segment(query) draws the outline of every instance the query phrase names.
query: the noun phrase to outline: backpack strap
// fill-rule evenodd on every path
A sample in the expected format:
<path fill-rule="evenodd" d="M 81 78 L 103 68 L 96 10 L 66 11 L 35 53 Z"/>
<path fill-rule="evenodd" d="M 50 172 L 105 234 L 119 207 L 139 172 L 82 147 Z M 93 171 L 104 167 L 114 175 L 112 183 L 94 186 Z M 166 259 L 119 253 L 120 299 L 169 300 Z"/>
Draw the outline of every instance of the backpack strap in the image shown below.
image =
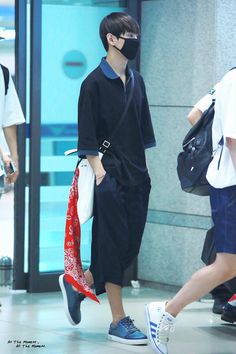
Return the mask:
<path fill-rule="evenodd" d="M 5 90 L 5 95 L 7 95 L 9 84 L 10 75 L 9 72 L 8 68 L 7 68 L 1 64 L 0 65 L 1 66 L 4 78 Z"/>
<path fill-rule="evenodd" d="M 218 146 L 221 146 L 221 150 L 220 155 L 218 162 L 217 169 L 219 170 L 221 160 L 223 151 L 224 140 L 223 135 L 218 144 Z"/>

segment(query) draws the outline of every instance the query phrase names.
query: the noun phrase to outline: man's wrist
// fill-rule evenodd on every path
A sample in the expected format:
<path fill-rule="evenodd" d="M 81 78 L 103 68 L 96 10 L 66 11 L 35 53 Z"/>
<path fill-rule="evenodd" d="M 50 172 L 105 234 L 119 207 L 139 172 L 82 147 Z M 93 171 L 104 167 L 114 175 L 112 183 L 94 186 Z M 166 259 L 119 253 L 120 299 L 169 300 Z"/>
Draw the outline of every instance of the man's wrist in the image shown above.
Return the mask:
<path fill-rule="evenodd" d="M 96 179 L 97 181 L 101 179 L 106 175 L 104 174 L 98 177 L 96 175 Z"/>
<path fill-rule="evenodd" d="M 95 173 L 95 175 L 96 179 L 100 179 L 105 176 L 106 172 L 105 170 L 103 171 L 102 171 Z"/>

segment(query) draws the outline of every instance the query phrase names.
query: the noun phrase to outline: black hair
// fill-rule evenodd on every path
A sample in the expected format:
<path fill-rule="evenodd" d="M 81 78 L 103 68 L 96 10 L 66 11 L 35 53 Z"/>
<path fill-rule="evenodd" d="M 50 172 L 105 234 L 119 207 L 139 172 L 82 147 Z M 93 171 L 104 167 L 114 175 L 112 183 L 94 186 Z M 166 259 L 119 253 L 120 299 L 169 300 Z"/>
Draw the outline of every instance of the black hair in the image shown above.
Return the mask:
<path fill-rule="evenodd" d="M 134 20 L 131 16 L 124 12 L 112 12 L 104 18 L 103 19 L 100 24 L 100 28 L 99 31 L 102 42 L 106 51 L 108 50 L 108 44 L 106 36 L 109 33 L 111 33 L 117 37 L 118 37 L 126 32 L 134 33 L 135 34 L 139 34 L 139 26 L 135 19 Z"/>

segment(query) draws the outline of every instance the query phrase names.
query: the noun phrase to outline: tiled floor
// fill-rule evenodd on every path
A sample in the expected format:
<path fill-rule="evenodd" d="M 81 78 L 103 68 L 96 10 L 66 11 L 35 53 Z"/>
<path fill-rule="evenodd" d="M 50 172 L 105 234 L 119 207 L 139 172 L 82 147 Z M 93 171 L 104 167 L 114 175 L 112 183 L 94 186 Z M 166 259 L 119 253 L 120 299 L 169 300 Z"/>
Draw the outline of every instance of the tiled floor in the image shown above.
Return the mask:
<path fill-rule="evenodd" d="M 70 326 L 64 314 L 61 293 L 25 294 L 15 294 L 0 288 L 0 294 L 2 305 L 2 309 L 0 313 L 0 354 L 36 353 L 55 354 L 123 354 L 128 353 L 143 354 L 152 353 L 150 346 L 128 346 L 108 341 L 106 337 L 108 327 L 110 320 L 110 314 L 107 299 L 102 295 L 100 305 L 87 300 L 82 303 L 82 323 L 77 327 Z M 179 316 L 175 330 L 172 334 L 169 346 L 169 354 L 236 354 L 236 326 L 224 324 L 217 315 L 211 313 L 212 302 L 203 302 L 197 302 L 190 306 Z M 169 298 L 172 294 L 162 291 L 142 288 L 138 290 L 125 287 L 124 291 L 126 306 L 126 312 L 135 320 L 135 324 L 145 331 L 144 310 L 144 304 L 150 301 Z M 24 341 L 32 341 L 37 343 L 24 343 Z"/>
<path fill-rule="evenodd" d="M 107 332 L 110 321 L 110 313 L 108 303 L 105 296 L 102 296 L 100 305 L 87 300 L 82 303 L 82 323 L 76 327 L 70 326 L 64 314 L 61 293 L 28 294 L 13 293 L 5 288 L 0 288 L 0 300 L 3 306 L 0 312 L 0 354 L 32 354 L 120 354 L 148 354 L 153 352 L 149 346 L 127 346 L 113 342 L 107 341 Z M 236 325 L 229 325 L 221 321 L 219 316 L 211 313 L 212 302 L 198 302 L 191 305 L 178 317 L 175 330 L 171 336 L 169 347 L 169 354 L 236 354 Z M 142 288 L 138 290 L 125 287 L 124 291 L 126 307 L 126 312 L 134 319 L 136 325 L 145 331 L 144 310 L 145 303 L 151 301 L 170 298 L 172 293 Z M 0 231 L 0 255 L 13 255 L 13 193 L 8 193 L 1 198 L 1 222 Z"/>

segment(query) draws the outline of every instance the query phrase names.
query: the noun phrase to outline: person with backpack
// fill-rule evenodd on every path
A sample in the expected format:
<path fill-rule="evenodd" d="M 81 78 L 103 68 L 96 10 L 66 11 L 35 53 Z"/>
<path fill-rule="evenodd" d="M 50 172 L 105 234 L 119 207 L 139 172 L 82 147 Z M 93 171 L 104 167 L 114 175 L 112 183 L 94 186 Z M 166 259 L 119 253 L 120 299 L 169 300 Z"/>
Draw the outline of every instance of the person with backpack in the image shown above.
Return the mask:
<path fill-rule="evenodd" d="M 211 291 L 219 285 L 235 277 L 236 275 L 236 164 L 236 70 L 231 70 L 222 78 L 216 91 L 215 99 L 215 111 L 212 128 L 212 148 L 214 155 L 208 167 L 206 177 L 210 185 L 210 196 L 211 210 L 214 227 L 214 240 L 216 248 L 216 260 L 211 264 L 197 271 L 172 299 L 161 302 L 152 302 L 146 305 L 146 319 L 149 337 L 154 352 L 161 354 L 168 354 L 168 344 L 170 332 L 174 325 L 176 316 L 189 304 L 199 299 Z M 222 144 L 218 143 L 223 140 Z"/>
<path fill-rule="evenodd" d="M 25 119 L 22 110 L 15 88 L 14 84 L 8 69 L 4 66 L 0 64 L 0 136 L 1 140 L 3 139 L 2 132 L 4 136 L 7 143 L 10 154 L 10 157 L 8 153 L 9 152 L 5 152 L 2 146 L 3 154 L 3 160 L 7 171 L 13 172 L 11 173 L 7 173 L 6 179 L 7 183 L 15 183 L 19 174 L 18 169 L 18 160 L 17 137 L 17 125 L 25 123 Z M 14 171 L 12 170 L 11 165 L 14 166 Z M 0 37 L 0 41 L 4 39 L 3 37 Z"/>
<path fill-rule="evenodd" d="M 144 82 L 140 74 L 128 67 L 128 60 L 135 59 L 139 46 L 139 27 L 136 21 L 126 13 L 116 12 L 110 14 L 103 19 L 100 25 L 100 36 L 107 54 L 101 61 L 100 65 L 83 81 L 81 88 L 78 107 L 78 154 L 81 158 L 86 156 L 95 174 L 94 215 L 92 229 L 92 241 L 91 264 L 85 275 L 87 283 L 94 288 L 97 295 L 106 292 L 109 302 L 112 316 L 112 320 L 108 332 L 108 339 L 130 345 L 140 345 L 147 344 L 147 337 L 134 325 L 133 321 L 125 312 L 122 296 L 122 287 L 124 272 L 136 258 L 138 254 L 146 221 L 149 195 L 151 187 L 149 174 L 146 163 L 145 150 L 156 145 L 149 109 Z M 78 325 L 81 319 L 80 306 L 84 296 L 76 291 L 66 280 L 64 273 L 59 279 L 64 299 L 66 314 L 71 324 Z M 98 155 L 101 145 L 104 153 L 101 161 Z"/>
<path fill-rule="evenodd" d="M 0 158 L 3 163 L 3 168 L 0 169 L 0 199 L 3 190 L 5 181 L 8 183 L 15 183 L 19 174 L 18 169 L 18 154 L 17 143 L 16 126 L 25 122 L 24 116 L 22 111 L 18 97 L 11 77 L 8 68 L 0 64 L 0 139 L 2 134 L 4 135 L 10 152 L 10 155 L 4 151 L 4 147 L 0 143 Z M 5 39 L 2 37 L 0 37 L 0 41 Z M 0 305 L 1 308 L 1 302 Z"/>
<path fill-rule="evenodd" d="M 212 312 L 216 314 L 223 314 L 224 308 L 227 303 L 232 297 L 236 292 L 236 277 L 223 284 L 218 286 L 210 292 L 214 300 L 214 303 L 212 308 Z M 193 109 L 189 112 L 188 116 L 188 120 L 192 126 L 197 123 L 201 117 L 204 111 L 206 111 L 210 106 L 212 102 L 215 98 L 217 89 L 219 86 L 219 82 L 211 90 L 194 105 Z M 236 315 L 231 308 L 232 305 L 227 308 L 231 313 L 230 317 L 236 321 Z M 208 259 L 206 265 L 211 263 Z M 214 258 L 215 256 L 215 246 L 214 248 Z M 222 319 L 226 318 L 222 315 Z M 213 232 L 214 228 L 210 231 Z"/>

